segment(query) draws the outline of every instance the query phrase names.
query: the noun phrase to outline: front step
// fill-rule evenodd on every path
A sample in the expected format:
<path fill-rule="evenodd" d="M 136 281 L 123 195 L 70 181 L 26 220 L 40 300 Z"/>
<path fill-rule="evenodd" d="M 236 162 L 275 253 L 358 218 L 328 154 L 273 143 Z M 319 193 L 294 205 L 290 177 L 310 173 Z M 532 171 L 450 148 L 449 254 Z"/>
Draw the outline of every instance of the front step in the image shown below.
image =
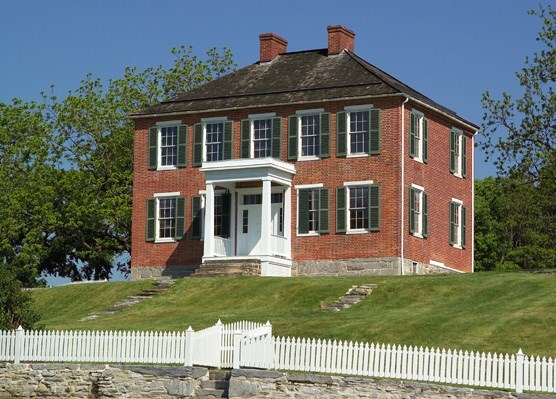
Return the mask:
<path fill-rule="evenodd" d="M 195 397 L 199 397 L 208 399 L 217 398 L 228 398 L 229 380 L 231 376 L 231 372 L 227 371 L 215 370 L 210 370 L 209 373 L 209 380 L 202 381 L 200 389 L 195 389 Z"/>
<path fill-rule="evenodd" d="M 192 277 L 216 277 L 239 276 L 259 276 L 261 273 L 261 264 L 259 259 L 245 259 L 243 260 L 211 260 L 207 261 L 203 264 L 193 273 Z"/>

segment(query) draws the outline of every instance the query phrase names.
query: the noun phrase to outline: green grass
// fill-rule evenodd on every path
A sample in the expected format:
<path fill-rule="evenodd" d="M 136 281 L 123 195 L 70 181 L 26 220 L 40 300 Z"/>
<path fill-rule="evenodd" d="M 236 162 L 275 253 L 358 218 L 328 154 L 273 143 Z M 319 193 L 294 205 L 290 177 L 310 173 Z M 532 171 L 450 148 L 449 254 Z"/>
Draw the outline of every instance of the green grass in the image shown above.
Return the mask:
<path fill-rule="evenodd" d="M 180 280 L 163 294 L 117 314 L 90 321 L 80 322 L 80 318 L 93 311 L 105 309 L 119 299 L 145 287 L 146 282 L 92 284 L 46 289 L 33 293 L 44 315 L 42 322 L 46 328 L 69 329 L 182 330 L 191 325 L 196 330 L 212 325 L 220 318 L 224 323 L 243 319 L 263 322 L 270 319 L 275 335 L 285 335 L 355 340 L 515 353 L 521 347 L 525 353 L 556 356 L 556 275 L 515 274 L 511 273 L 476 273 L 478 274 L 402 277 L 330 277 L 308 278 L 264 278 L 256 277 L 193 279 Z M 352 284 L 375 283 L 380 284 L 367 299 L 347 310 L 340 312 L 321 311 L 320 301 L 331 302 L 344 293 Z"/>

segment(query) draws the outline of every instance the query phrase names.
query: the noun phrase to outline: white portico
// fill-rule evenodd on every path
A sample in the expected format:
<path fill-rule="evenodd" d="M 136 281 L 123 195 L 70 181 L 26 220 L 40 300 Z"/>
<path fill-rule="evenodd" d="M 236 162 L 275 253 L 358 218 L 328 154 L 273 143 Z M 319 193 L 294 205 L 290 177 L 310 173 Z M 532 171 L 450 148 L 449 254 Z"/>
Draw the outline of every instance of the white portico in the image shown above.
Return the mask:
<path fill-rule="evenodd" d="M 259 259 L 261 263 L 261 274 L 269 276 L 291 276 L 291 189 L 295 168 L 292 164 L 268 157 L 266 158 L 238 159 L 203 163 L 201 170 L 205 175 L 206 183 L 204 229 L 204 248 L 203 263 L 213 260 Z M 225 210 L 228 216 L 223 223 L 230 223 L 225 229 L 215 226 L 215 217 L 224 205 L 229 208 Z M 228 199 L 224 204 L 216 198 L 223 191 Z M 227 234 L 218 234 L 225 230 Z M 218 224 L 221 219 L 217 217 Z"/>

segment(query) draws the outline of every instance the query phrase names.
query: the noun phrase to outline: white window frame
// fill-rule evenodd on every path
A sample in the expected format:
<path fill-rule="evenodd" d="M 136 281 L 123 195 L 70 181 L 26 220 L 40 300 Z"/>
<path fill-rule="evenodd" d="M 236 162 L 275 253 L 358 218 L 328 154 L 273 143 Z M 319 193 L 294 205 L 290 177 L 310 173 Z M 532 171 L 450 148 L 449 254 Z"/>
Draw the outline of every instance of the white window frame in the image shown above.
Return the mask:
<path fill-rule="evenodd" d="M 298 149 L 298 161 L 303 161 L 320 160 L 320 137 L 321 133 L 320 118 L 320 114 L 324 112 L 324 108 L 317 109 L 297 110 L 296 113 L 298 121 Z M 319 118 L 319 129 L 318 133 L 319 145 L 318 144 L 319 155 L 303 156 L 302 154 L 303 150 L 302 143 L 302 118 L 305 116 L 313 116 Z"/>
<path fill-rule="evenodd" d="M 351 112 L 369 112 L 373 108 L 373 104 L 363 104 L 365 105 L 345 106 L 344 109 L 346 112 L 346 128 L 347 140 L 346 157 L 350 158 L 369 157 L 371 155 L 367 153 L 351 153 Z M 367 141 L 369 141 L 368 145 L 370 146 L 370 133 Z M 370 130 L 370 119 L 369 122 L 369 132 Z"/>
<path fill-rule="evenodd" d="M 320 236 L 320 232 L 316 231 L 310 231 L 307 233 L 299 233 L 299 191 L 302 189 L 316 190 L 320 189 L 324 187 L 323 183 L 318 183 L 314 184 L 310 184 L 296 185 L 295 188 L 297 191 L 297 200 L 296 215 L 298 216 L 296 219 L 296 236 L 300 237 L 315 236 Z"/>
<path fill-rule="evenodd" d="M 177 156 L 176 159 L 176 165 L 161 165 L 162 148 L 161 143 L 162 143 L 161 136 L 162 132 L 162 128 L 175 127 L 178 129 L 177 134 L 179 136 L 179 126 L 183 122 L 180 120 L 173 120 L 171 121 L 164 121 L 156 123 L 157 131 L 157 170 L 173 170 L 178 169 L 177 162 Z M 179 138 L 177 135 L 176 139 L 176 156 L 178 149 L 178 145 L 177 141 Z"/>
<path fill-rule="evenodd" d="M 423 195 L 425 191 L 423 187 L 412 183 L 411 187 L 414 191 L 415 195 L 419 197 L 418 202 L 419 200 L 419 208 L 418 210 L 414 207 L 415 210 L 414 219 L 419 228 L 414 231 L 412 235 L 420 238 L 424 238 L 423 233 Z M 415 199 L 413 198 L 410 200 L 415 201 Z"/>
<path fill-rule="evenodd" d="M 424 143 L 423 136 L 423 132 L 424 114 L 418 110 L 412 109 L 412 113 L 416 116 L 415 131 L 415 137 L 416 141 L 419 136 L 418 145 L 415 141 L 415 155 L 413 157 L 414 160 L 421 163 L 424 163 L 423 158 Z"/>
<path fill-rule="evenodd" d="M 350 220 L 350 214 L 351 208 L 350 204 L 351 190 L 357 188 L 367 188 L 375 183 L 370 179 L 369 181 L 362 181 L 344 182 L 344 187 L 346 187 L 346 234 L 365 234 L 370 233 L 370 225 L 367 229 L 363 228 L 353 229 L 352 230 Z M 370 212 L 370 198 L 368 198 L 367 208 L 367 212 Z"/>
<path fill-rule="evenodd" d="M 215 124 L 222 123 L 222 129 L 223 127 L 222 136 L 222 141 L 221 145 L 222 153 L 222 160 L 224 156 L 224 135 L 225 127 L 223 123 L 227 121 L 227 117 L 213 117 L 209 118 L 202 118 L 201 121 L 203 127 L 202 142 L 202 150 L 203 148 L 202 161 L 207 163 L 207 139 L 206 141 L 207 133 L 207 124 Z M 215 160 L 210 162 L 216 162 Z"/>
<path fill-rule="evenodd" d="M 452 197 L 451 202 L 456 204 L 456 213 L 458 218 L 459 224 L 459 226 L 455 225 L 456 228 L 454 230 L 455 233 L 454 242 L 452 246 L 459 249 L 463 249 L 462 244 L 462 223 L 461 225 L 462 220 L 463 206 L 463 201 L 460 200 Z"/>
<path fill-rule="evenodd" d="M 160 238 L 160 217 L 159 213 L 160 209 L 160 199 L 176 199 L 175 208 L 176 206 L 175 212 L 177 212 L 177 199 L 180 195 L 180 192 L 169 192 L 165 193 L 154 193 L 155 203 L 155 243 L 161 243 L 176 242 L 175 237 L 170 237 Z M 175 228 L 178 226 L 174 226 L 174 230 Z"/>
<path fill-rule="evenodd" d="M 455 157 L 454 168 L 454 176 L 461 178 L 463 178 L 462 169 L 463 171 L 463 131 L 456 128 L 452 128 L 452 130 L 455 134 L 455 149 L 454 159 Z M 458 148 L 459 154 L 456 150 Z"/>
<path fill-rule="evenodd" d="M 258 120 L 271 120 L 271 129 L 270 142 L 271 154 L 268 156 L 271 157 L 272 155 L 272 118 L 276 116 L 275 112 L 270 113 L 258 114 L 248 114 L 248 118 L 250 121 L 250 158 L 255 160 L 254 153 L 254 122 Z"/>

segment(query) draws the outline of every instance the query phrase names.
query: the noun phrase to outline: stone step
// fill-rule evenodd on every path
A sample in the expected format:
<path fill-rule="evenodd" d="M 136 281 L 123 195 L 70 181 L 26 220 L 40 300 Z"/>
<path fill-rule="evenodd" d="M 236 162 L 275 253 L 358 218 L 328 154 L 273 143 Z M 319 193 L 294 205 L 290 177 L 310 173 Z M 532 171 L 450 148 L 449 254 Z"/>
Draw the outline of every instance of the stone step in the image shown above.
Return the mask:
<path fill-rule="evenodd" d="M 229 380 L 231 377 L 231 373 L 230 371 L 220 370 L 209 370 L 209 379 L 212 380 Z"/>
<path fill-rule="evenodd" d="M 230 384 L 228 380 L 206 380 L 201 382 L 201 388 L 206 389 L 222 389 L 226 390 L 228 389 Z"/>
<path fill-rule="evenodd" d="M 228 390 L 226 389 L 196 389 L 195 392 L 195 397 L 208 398 L 206 399 L 219 398 L 227 398 L 228 396 Z"/>

